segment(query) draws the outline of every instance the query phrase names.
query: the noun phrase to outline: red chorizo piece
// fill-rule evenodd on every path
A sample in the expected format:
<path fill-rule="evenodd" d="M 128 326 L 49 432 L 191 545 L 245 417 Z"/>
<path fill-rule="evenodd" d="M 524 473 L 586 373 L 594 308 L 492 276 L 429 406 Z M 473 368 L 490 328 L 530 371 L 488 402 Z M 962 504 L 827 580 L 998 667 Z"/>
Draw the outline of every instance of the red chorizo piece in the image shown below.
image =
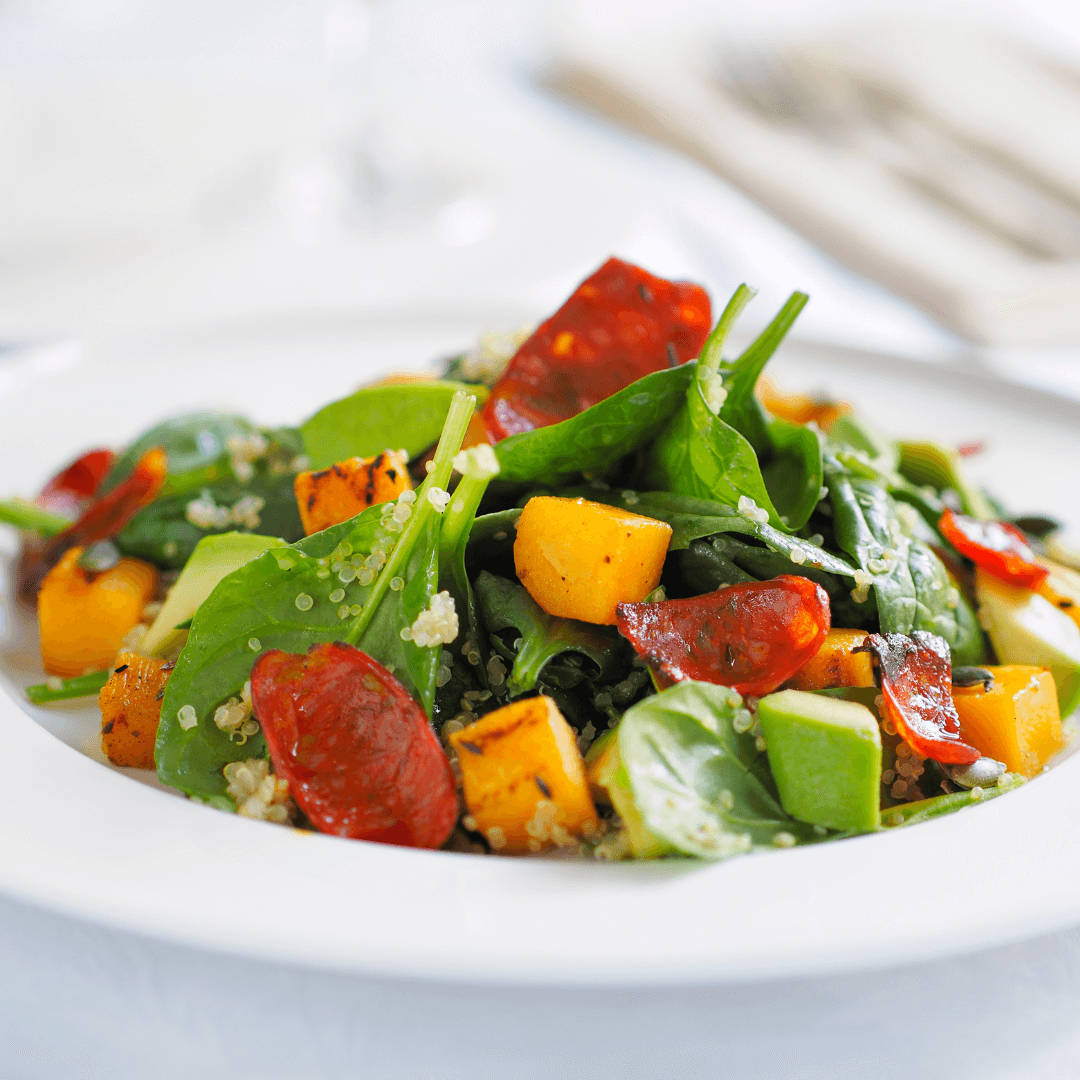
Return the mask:
<path fill-rule="evenodd" d="M 831 625 L 829 598 L 819 585 L 803 577 L 783 575 L 768 581 L 733 585 L 694 598 L 651 603 L 618 605 L 618 629 L 668 684 L 685 680 L 698 680 L 731 687 L 741 693 L 760 696 L 771 692 L 792 676 L 819 650 Z"/>
<path fill-rule="evenodd" d="M 454 828 L 458 809 L 453 776 L 447 759 L 421 707 L 390 672 L 360 650 L 341 642 L 313 646 L 305 655 L 272 650 L 261 655 L 251 673 L 252 707 L 266 738 L 275 773 L 289 782 L 289 793 L 319 831 L 339 836 L 406 846 L 438 848 Z"/>
<path fill-rule="evenodd" d="M 522 345 L 495 386 L 482 414 L 492 442 L 572 417 L 650 373 L 696 358 L 712 325 L 709 297 L 698 285 L 661 279 L 613 257 L 578 287 L 561 308 Z"/>

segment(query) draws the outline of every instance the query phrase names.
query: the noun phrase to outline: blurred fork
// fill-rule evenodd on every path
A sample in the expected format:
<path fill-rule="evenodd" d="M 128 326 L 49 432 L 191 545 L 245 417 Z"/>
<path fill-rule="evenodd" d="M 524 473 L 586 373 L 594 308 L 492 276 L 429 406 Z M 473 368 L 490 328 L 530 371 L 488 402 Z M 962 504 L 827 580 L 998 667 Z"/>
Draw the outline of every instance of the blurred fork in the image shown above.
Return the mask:
<path fill-rule="evenodd" d="M 885 88 L 856 78 L 838 67 L 780 47 L 765 45 L 747 37 L 728 43 L 714 67 L 718 85 L 729 97 L 768 122 L 790 127 L 841 152 L 852 152 L 871 158 L 920 197 L 929 200 L 956 219 L 999 238 L 1030 258 L 1045 260 L 1080 258 L 1080 208 L 1034 185 L 1004 160 L 971 143 Z"/>

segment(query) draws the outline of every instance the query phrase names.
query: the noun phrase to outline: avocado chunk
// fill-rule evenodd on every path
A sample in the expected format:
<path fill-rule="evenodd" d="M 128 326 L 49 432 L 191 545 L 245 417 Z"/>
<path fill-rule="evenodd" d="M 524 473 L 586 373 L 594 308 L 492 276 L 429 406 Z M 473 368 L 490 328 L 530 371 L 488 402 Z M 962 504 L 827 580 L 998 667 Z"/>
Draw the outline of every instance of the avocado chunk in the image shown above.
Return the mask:
<path fill-rule="evenodd" d="M 976 574 L 976 594 L 980 610 L 980 617 L 1001 664 L 1049 666 L 1056 687 L 1061 717 L 1067 717 L 1080 703 L 1080 630 L 1072 618 L 1044 597 L 1028 589 L 1009 585 L 978 567 Z"/>
<path fill-rule="evenodd" d="M 186 631 L 177 627 L 188 623 L 198 608 L 223 578 L 271 548 L 285 546 L 285 541 L 272 537 L 246 533 L 229 532 L 206 536 L 200 540 L 166 599 L 161 610 L 140 644 L 139 649 L 149 655 L 166 655 L 184 643 Z"/>
<path fill-rule="evenodd" d="M 616 729 L 603 736 L 591 747 L 586 759 L 588 781 L 599 801 L 605 796 L 622 820 L 632 858 L 656 858 L 676 851 L 672 845 L 649 830 L 634 802 L 628 776 L 621 760 Z"/>
<path fill-rule="evenodd" d="M 881 773 L 881 739 L 876 715 L 860 702 L 802 691 L 786 690 L 761 698 L 757 715 L 762 726 L 769 762 L 785 812 L 798 820 L 840 831 L 871 831 L 879 827 L 879 789 Z"/>

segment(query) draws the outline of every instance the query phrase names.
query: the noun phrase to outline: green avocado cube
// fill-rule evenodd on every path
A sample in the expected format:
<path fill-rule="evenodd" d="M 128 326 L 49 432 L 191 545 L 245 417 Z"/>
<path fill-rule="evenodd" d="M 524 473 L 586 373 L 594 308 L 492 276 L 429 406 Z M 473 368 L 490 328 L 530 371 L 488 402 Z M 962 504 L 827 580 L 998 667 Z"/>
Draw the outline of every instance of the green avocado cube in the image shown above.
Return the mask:
<path fill-rule="evenodd" d="M 802 691 L 786 690 L 761 698 L 757 714 L 762 727 L 770 765 L 785 812 L 798 820 L 840 831 L 871 831 L 879 827 L 879 789 L 881 774 L 881 737 L 876 716 L 867 706 L 854 701 Z"/>

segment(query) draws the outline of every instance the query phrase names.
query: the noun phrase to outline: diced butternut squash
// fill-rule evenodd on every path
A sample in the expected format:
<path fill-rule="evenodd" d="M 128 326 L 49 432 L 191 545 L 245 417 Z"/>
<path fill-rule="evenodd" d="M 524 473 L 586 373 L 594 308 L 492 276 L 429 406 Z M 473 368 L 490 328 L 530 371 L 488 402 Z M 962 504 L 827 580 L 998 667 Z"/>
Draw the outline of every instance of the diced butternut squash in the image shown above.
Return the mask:
<path fill-rule="evenodd" d="M 595 835 L 599 823 L 587 782 L 584 764 L 573 730 L 561 714 L 552 699 L 542 696 L 517 701 L 492 713 L 449 737 L 460 762 L 464 797 L 468 812 L 476 822 L 474 828 L 483 834 L 495 850 L 506 853 L 523 854 L 572 843 L 574 837 Z"/>
<path fill-rule="evenodd" d="M 796 423 L 803 424 L 813 421 L 824 431 L 828 431 L 830 426 L 841 416 L 852 411 L 849 403 L 824 400 L 798 393 L 788 394 L 782 392 L 767 377 L 761 376 L 756 386 L 756 394 L 764 407 L 775 417 Z"/>
<path fill-rule="evenodd" d="M 154 769 L 154 748 L 165 684 L 174 664 L 123 650 L 116 658 L 116 666 L 99 695 L 99 705 L 102 717 L 102 749 L 113 764 L 127 767 Z"/>
<path fill-rule="evenodd" d="M 88 571 L 78 566 L 83 547 L 72 547 L 43 580 L 38 596 L 38 612 L 42 658 L 45 671 L 54 675 L 69 677 L 112 666 L 126 636 L 141 620 L 143 609 L 156 593 L 158 574 L 154 566 L 140 560 L 123 558 L 112 568 L 99 572 Z"/>
<path fill-rule="evenodd" d="M 789 683 L 789 688 L 806 691 L 847 687 L 869 687 L 875 685 L 871 659 L 869 653 L 856 653 L 851 650 L 863 644 L 867 637 L 866 631 L 834 628 L 829 631 L 820 649 L 796 674 Z"/>
<path fill-rule="evenodd" d="M 593 623 L 615 625 L 617 604 L 641 601 L 658 586 L 672 531 L 667 523 L 582 499 L 535 497 L 526 504 L 518 523 L 514 551 L 515 567 L 520 581 L 544 611 L 550 614 Z"/>
<path fill-rule="evenodd" d="M 396 452 L 387 451 L 369 459 L 351 458 L 321 470 L 299 473 L 295 480 L 294 487 L 301 519 L 306 534 L 310 535 L 353 517 L 369 507 L 392 500 L 411 487 L 405 458 Z"/>
<path fill-rule="evenodd" d="M 994 676 L 993 686 L 987 693 L 982 687 L 954 688 L 953 700 L 961 721 L 960 738 L 985 755 L 1005 763 L 1008 769 L 1030 778 L 1039 773 L 1048 759 L 1065 745 L 1054 680 L 1048 668 L 1024 665 L 1005 665 L 987 668 Z"/>

